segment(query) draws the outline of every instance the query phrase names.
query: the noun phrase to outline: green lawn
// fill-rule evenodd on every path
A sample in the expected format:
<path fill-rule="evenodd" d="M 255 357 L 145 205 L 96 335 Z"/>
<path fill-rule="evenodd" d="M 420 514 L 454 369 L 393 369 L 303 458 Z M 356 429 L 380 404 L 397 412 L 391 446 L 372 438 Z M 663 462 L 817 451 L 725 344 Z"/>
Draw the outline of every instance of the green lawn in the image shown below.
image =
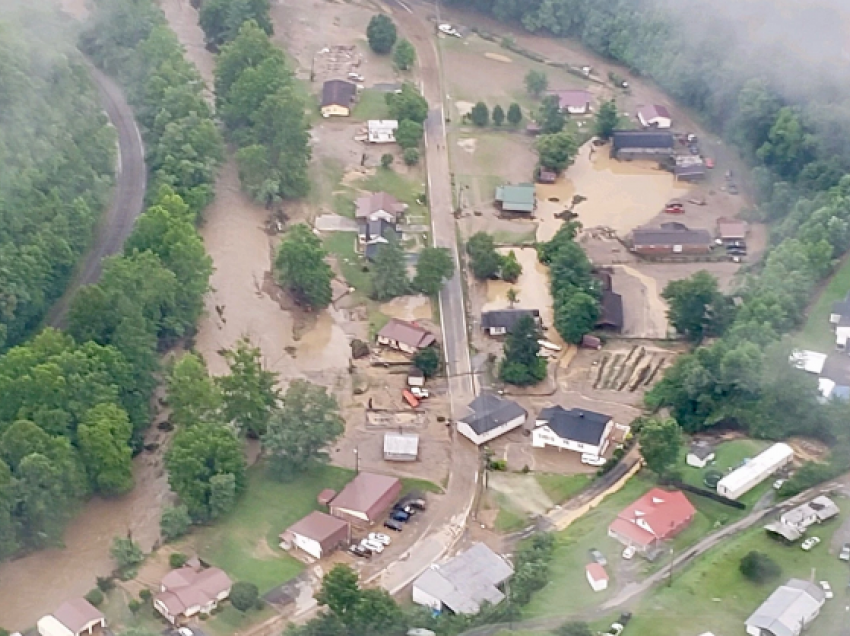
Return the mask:
<path fill-rule="evenodd" d="M 796 335 L 795 340 L 800 347 L 828 353 L 835 347 L 835 337 L 829 321 L 832 304 L 844 298 L 850 289 L 850 259 L 846 259 L 835 273 L 810 309 L 803 329 Z"/>
<path fill-rule="evenodd" d="M 400 201 L 406 203 L 410 206 L 406 214 L 421 215 L 427 217 L 427 208 L 417 203 L 415 199 L 426 190 L 426 186 L 418 181 L 404 176 L 391 169 L 378 168 L 374 175 L 365 178 L 357 182 L 358 187 L 373 192 L 385 191 Z"/>
<path fill-rule="evenodd" d="M 389 111 L 385 99 L 387 93 L 372 89 L 365 89 L 359 93 L 358 101 L 352 113 L 352 117 L 364 121 L 378 119 L 389 119 Z"/>
<path fill-rule="evenodd" d="M 827 551 L 831 536 L 840 526 L 841 520 L 833 520 L 822 526 L 814 527 L 808 534 L 820 537 L 823 541 L 810 552 L 803 552 L 798 545 L 786 546 L 769 538 L 761 527 L 751 529 L 705 555 L 683 572 L 674 573 L 672 587 L 660 586 L 636 608 L 628 630 L 631 636 L 692 636 L 705 630 L 719 635 L 743 633 L 743 622 L 770 594 L 777 586 L 792 577 L 830 581 L 837 598 L 827 601 L 810 634 L 839 634 L 838 628 L 846 619 L 844 605 L 847 566 Z M 766 553 L 782 567 L 782 575 L 776 580 L 763 584 L 755 584 L 745 579 L 738 571 L 739 559 L 752 550 Z M 845 511 L 841 516 L 842 520 L 847 517 L 847 498 L 838 501 Z"/>
<path fill-rule="evenodd" d="M 555 504 L 560 504 L 574 496 L 592 481 L 592 476 L 588 475 L 563 475 L 555 474 L 541 473 L 534 475 L 536 480 L 549 498 Z"/>
<path fill-rule="evenodd" d="M 150 602 L 144 603 L 139 611 L 134 614 L 129 610 L 128 603 L 132 598 L 130 594 L 119 586 L 105 594 L 105 601 L 99 608 L 106 618 L 108 625 L 117 632 L 117 627 L 130 628 L 140 628 L 155 634 L 161 632 L 166 623 L 160 614 L 154 610 Z"/>
<path fill-rule="evenodd" d="M 367 294 L 370 287 L 370 277 L 368 272 L 364 271 L 365 259 L 356 252 L 356 234 L 351 232 L 335 232 L 326 234 L 323 240 L 325 249 L 336 257 L 343 275 L 348 284 L 363 295 Z"/>
<path fill-rule="evenodd" d="M 219 613 L 211 617 L 202 624 L 202 629 L 212 636 L 231 636 L 246 628 L 272 617 L 277 612 L 271 607 L 267 606 L 260 610 L 252 609 L 244 613 L 237 610 L 230 604 L 226 604 Z"/>
<path fill-rule="evenodd" d="M 526 232 L 513 232 L 502 230 L 497 230 L 491 233 L 495 243 L 499 245 L 522 246 L 533 246 L 536 242 L 536 233 L 537 229 L 536 226 Z"/>
<path fill-rule="evenodd" d="M 494 525 L 496 530 L 501 533 L 509 533 L 521 530 L 527 526 L 529 522 L 529 518 L 527 514 L 522 511 L 518 510 L 513 506 L 508 498 L 503 495 L 496 493 L 493 498 L 499 509 Z"/>

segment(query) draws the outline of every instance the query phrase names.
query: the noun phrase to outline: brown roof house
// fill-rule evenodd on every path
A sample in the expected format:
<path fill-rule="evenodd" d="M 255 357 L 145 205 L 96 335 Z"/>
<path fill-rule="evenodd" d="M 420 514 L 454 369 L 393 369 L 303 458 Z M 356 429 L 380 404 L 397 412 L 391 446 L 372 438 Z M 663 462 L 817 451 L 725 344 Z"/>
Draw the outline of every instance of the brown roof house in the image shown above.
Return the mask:
<path fill-rule="evenodd" d="M 350 521 L 356 525 L 370 525 L 378 521 L 400 495 L 402 487 L 401 481 L 397 478 L 365 472 L 361 472 L 350 482 L 344 488 L 330 503 L 330 511 L 333 516 Z"/>
<path fill-rule="evenodd" d="M 590 113 L 593 97 L 591 93 L 585 90 L 549 90 L 546 95 L 553 95 L 558 98 L 560 109 L 565 112 L 572 115 L 581 115 Z"/>
<path fill-rule="evenodd" d="M 436 342 L 435 335 L 415 323 L 392 318 L 377 334 L 377 343 L 410 354 L 414 354 L 421 349 L 427 348 Z"/>
<path fill-rule="evenodd" d="M 407 204 L 401 203 L 393 196 L 385 192 L 379 192 L 361 197 L 356 200 L 356 212 L 355 216 L 358 222 L 365 222 L 382 220 L 389 223 L 396 223 L 400 217 L 408 208 Z"/>
<path fill-rule="evenodd" d="M 633 243 L 633 251 L 638 254 L 645 255 L 708 254 L 712 248 L 712 239 L 710 233 L 704 229 L 690 229 L 683 224 L 675 222 L 661 224 L 659 228 L 644 227 L 635 229 L 632 233 Z"/>
<path fill-rule="evenodd" d="M 330 80 L 323 83 L 321 106 L 320 110 L 323 117 L 340 116 L 350 116 L 357 94 L 357 87 L 354 83 L 343 80 Z"/>
<path fill-rule="evenodd" d="M 314 511 L 291 526 L 280 535 L 281 547 L 287 550 L 293 546 L 297 547 L 314 558 L 319 559 L 334 551 L 339 546 L 347 544 L 350 540 L 350 526 L 348 522 L 319 511 Z"/>
<path fill-rule="evenodd" d="M 37 623 L 38 633 L 42 636 L 81 636 L 94 634 L 106 627 L 106 621 L 104 615 L 84 598 L 76 598 L 62 604 L 53 614 L 42 617 Z"/>
<path fill-rule="evenodd" d="M 200 614 L 208 614 L 217 607 L 219 602 L 228 598 L 233 584 L 224 571 L 216 567 L 204 568 L 199 565 L 188 565 L 171 571 L 162 578 L 160 593 L 155 596 L 153 602 L 154 608 L 171 623 L 175 624 L 186 618 Z"/>

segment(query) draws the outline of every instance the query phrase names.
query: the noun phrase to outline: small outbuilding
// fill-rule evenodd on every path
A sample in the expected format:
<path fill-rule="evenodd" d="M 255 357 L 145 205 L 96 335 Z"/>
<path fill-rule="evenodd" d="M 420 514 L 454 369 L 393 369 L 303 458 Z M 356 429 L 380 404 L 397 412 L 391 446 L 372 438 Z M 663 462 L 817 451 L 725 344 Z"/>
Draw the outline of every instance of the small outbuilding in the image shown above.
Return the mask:
<path fill-rule="evenodd" d="M 619 160 L 644 159 L 649 160 L 668 161 L 674 152 L 675 140 L 672 134 L 668 131 L 624 131 L 614 131 L 612 135 L 611 156 Z"/>
<path fill-rule="evenodd" d="M 672 117 L 667 107 L 660 105 L 648 105 L 639 108 L 637 115 L 639 121 L 643 127 L 647 128 L 666 129 L 670 129 L 672 125 Z"/>
<path fill-rule="evenodd" d="M 689 451 L 686 457 L 686 463 L 690 466 L 701 469 L 706 467 L 715 457 L 714 447 L 706 441 L 699 441 L 691 444 Z"/>
<path fill-rule="evenodd" d="M 42 636 L 89 636 L 97 633 L 106 628 L 106 620 L 103 614 L 84 598 L 80 597 L 62 603 L 53 614 L 42 617 L 37 623 L 38 633 Z"/>
<path fill-rule="evenodd" d="M 357 94 L 357 87 L 354 83 L 343 80 L 329 80 L 323 83 L 321 105 L 321 113 L 323 117 L 340 116 L 350 116 Z"/>
<path fill-rule="evenodd" d="M 408 433 L 388 433 L 384 434 L 383 451 L 384 461 L 411 462 L 418 460 L 419 440 L 419 435 Z"/>
<path fill-rule="evenodd" d="M 586 577 L 590 585 L 594 592 L 598 592 L 606 590 L 608 586 L 609 577 L 603 566 L 598 563 L 591 563 L 586 566 Z"/>
<path fill-rule="evenodd" d="M 525 183 L 514 185 L 505 185 L 497 187 L 495 197 L 496 201 L 503 212 L 527 214 L 532 214 L 536 208 L 536 197 L 534 184 L 529 183 Z"/>
<path fill-rule="evenodd" d="M 595 328 L 600 329 L 609 329 L 617 332 L 621 331 L 624 323 L 624 314 L 622 296 L 615 292 L 608 290 L 603 290 L 600 305 L 601 310 L 598 318 L 595 324 Z"/>
<path fill-rule="evenodd" d="M 411 366 L 408 372 L 407 377 L 407 382 L 408 386 L 413 387 L 424 387 L 425 383 L 425 375 L 422 370 L 415 366 Z"/>
<path fill-rule="evenodd" d="M 348 522 L 319 511 L 314 511 L 291 526 L 280 535 L 281 545 L 285 549 L 289 546 L 295 546 L 314 558 L 319 559 L 329 554 L 341 546 L 348 544 L 351 536 L 350 527 Z"/>
<path fill-rule="evenodd" d="M 724 217 L 717 219 L 717 235 L 720 240 L 724 242 L 739 241 L 746 239 L 748 231 L 748 224 L 744 221 L 739 219 Z"/>

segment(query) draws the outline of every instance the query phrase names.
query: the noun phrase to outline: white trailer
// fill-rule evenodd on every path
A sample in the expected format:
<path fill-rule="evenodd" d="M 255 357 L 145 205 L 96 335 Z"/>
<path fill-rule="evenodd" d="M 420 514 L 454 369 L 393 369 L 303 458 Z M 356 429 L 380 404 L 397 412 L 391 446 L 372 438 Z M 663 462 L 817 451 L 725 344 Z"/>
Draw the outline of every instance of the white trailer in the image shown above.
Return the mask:
<path fill-rule="evenodd" d="M 769 477 L 777 471 L 791 462 L 794 456 L 792 448 L 784 443 L 777 443 L 772 446 L 739 468 L 730 473 L 720 480 L 717 485 L 717 493 L 729 499 L 735 500 Z"/>

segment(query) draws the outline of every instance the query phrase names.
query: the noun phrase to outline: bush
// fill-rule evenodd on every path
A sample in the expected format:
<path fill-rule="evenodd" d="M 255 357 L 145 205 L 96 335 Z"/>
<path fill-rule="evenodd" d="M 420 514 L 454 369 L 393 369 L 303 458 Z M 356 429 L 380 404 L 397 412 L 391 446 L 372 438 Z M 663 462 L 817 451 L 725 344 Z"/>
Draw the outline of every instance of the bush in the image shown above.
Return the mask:
<path fill-rule="evenodd" d="M 85 599 L 92 605 L 96 607 L 100 606 L 104 600 L 104 595 L 99 588 L 94 588 L 85 595 Z"/>
<path fill-rule="evenodd" d="M 403 160 L 406 165 L 411 166 L 418 164 L 420 157 L 420 151 L 416 148 L 409 148 L 404 150 L 403 155 Z"/>
<path fill-rule="evenodd" d="M 142 602 L 136 599 L 131 599 L 128 603 L 128 608 L 132 614 L 136 614 L 142 607 Z"/>
<path fill-rule="evenodd" d="M 751 551 L 742 558 L 739 565 L 739 570 L 744 577 L 756 583 L 763 583 L 780 576 L 782 571 L 780 566 L 767 555 L 763 553 L 755 551 Z"/>
<path fill-rule="evenodd" d="M 381 156 L 381 166 L 385 169 L 389 169 L 392 164 L 394 160 L 393 154 L 386 153 Z"/>
<path fill-rule="evenodd" d="M 176 552 L 169 555 L 169 564 L 171 568 L 175 569 L 183 567 L 188 559 L 187 555 L 182 553 Z"/>
<path fill-rule="evenodd" d="M 489 466 L 490 470 L 497 471 L 502 471 L 502 472 L 507 470 L 507 461 L 503 459 L 496 459 L 489 462 Z"/>
<path fill-rule="evenodd" d="M 153 595 L 151 590 L 147 588 L 143 588 L 139 593 L 139 597 L 142 601 L 146 601 L 146 602 L 151 600 Z"/>
<path fill-rule="evenodd" d="M 161 533 L 165 541 L 171 541 L 183 536 L 187 533 L 191 525 L 191 519 L 187 507 L 183 505 L 166 508 L 162 511 L 160 526 Z"/>
<path fill-rule="evenodd" d="M 96 584 L 98 589 L 105 593 L 109 591 L 115 587 L 114 579 L 111 577 L 96 577 Z"/>
<path fill-rule="evenodd" d="M 816 485 L 833 478 L 847 470 L 847 468 L 843 461 L 839 461 L 833 460 L 834 463 L 825 464 L 816 462 L 807 462 L 790 478 L 783 484 L 779 491 L 779 495 L 783 497 L 787 497 L 795 495 Z"/>
<path fill-rule="evenodd" d="M 230 598 L 233 607 L 240 611 L 245 612 L 256 604 L 259 598 L 259 592 L 257 586 L 252 583 L 240 581 L 234 584 L 231 591 Z"/>

